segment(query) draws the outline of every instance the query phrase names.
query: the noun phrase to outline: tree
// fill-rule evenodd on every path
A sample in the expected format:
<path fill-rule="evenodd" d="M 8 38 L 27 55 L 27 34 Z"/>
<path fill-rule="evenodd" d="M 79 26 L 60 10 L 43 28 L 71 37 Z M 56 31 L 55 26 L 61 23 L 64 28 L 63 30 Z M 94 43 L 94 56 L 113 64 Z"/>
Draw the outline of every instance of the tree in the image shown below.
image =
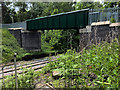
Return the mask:
<path fill-rule="evenodd" d="M 20 8 L 19 9 L 16 14 L 17 20 L 18 22 L 25 21 L 27 18 L 28 12 L 27 14 L 28 10 L 27 12 L 28 6 L 27 4 L 29 3 L 21 2 L 16 2 L 16 4 L 15 2 L 13 6 L 16 7 Z"/>
<path fill-rule="evenodd" d="M 75 9 L 72 7 L 73 3 L 71 2 L 44 2 L 40 3 L 42 2 L 36 2 L 38 3 L 34 2 L 11 2 L 12 3 L 7 3 L 9 4 L 5 3 L 3 5 L 3 17 L 4 15 L 3 19 L 6 23 L 17 22 L 26 21 L 24 20 L 36 18 L 39 17 L 51 15 L 65 12 L 73 11 Z M 16 8 L 18 9 L 15 9 Z"/>
<path fill-rule="evenodd" d="M 7 6 L 10 5 L 10 2 L 2 2 L 2 23 L 11 23 L 12 21 L 12 19 L 10 13 L 11 12 L 9 7 Z"/>
<path fill-rule="evenodd" d="M 51 3 L 46 3 L 47 5 L 46 9 L 45 7 L 43 12 L 42 15 L 44 16 L 56 14 L 61 13 L 72 11 L 75 9 L 72 7 L 73 3 L 71 2 L 49 2 Z"/>
<path fill-rule="evenodd" d="M 101 7 L 102 7 L 102 3 L 101 5 L 100 2 L 84 2 L 81 0 L 81 2 L 78 2 L 75 6 L 76 11 L 77 10 L 86 9 L 90 8 L 88 9 L 97 9 Z"/>
<path fill-rule="evenodd" d="M 116 7 L 120 7 L 120 1 L 116 2 L 110 1 L 112 2 L 104 2 L 103 4 L 103 8 L 111 8 Z"/>
<path fill-rule="evenodd" d="M 46 3 L 42 3 L 38 2 L 37 3 L 33 2 L 30 3 L 31 7 L 30 5 L 30 10 L 28 11 L 29 15 L 30 20 L 31 19 L 36 18 L 42 16 L 42 12 L 43 12 L 45 7 L 47 7 Z"/>

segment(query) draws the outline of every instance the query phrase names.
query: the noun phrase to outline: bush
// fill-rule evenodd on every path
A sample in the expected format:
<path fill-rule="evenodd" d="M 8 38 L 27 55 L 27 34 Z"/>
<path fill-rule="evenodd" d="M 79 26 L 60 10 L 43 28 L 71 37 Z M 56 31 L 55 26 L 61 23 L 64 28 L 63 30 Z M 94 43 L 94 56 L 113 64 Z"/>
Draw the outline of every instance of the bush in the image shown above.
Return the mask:
<path fill-rule="evenodd" d="M 41 34 L 41 47 L 43 51 L 46 50 L 60 50 L 65 51 L 67 49 L 73 48 L 77 49 L 78 45 L 79 45 L 78 42 L 80 37 L 77 30 L 73 29 L 74 30 L 71 29 L 69 30 L 45 30 L 45 32 Z"/>
<path fill-rule="evenodd" d="M 48 30 L 50 31 L 45 31 L 45 33 L 42 33 L 41 36 L 41 47 L 43 51 L 46 50 L 52 50 L 56 48 L 53 46 L 57 45 L 58 46 L 60 39 L 62 36 L 61 37 L 62 31 L 63 30 Z"/>
<path fill-rule="evenodd" d="M 17 53 L 17 58 L 22 58 L 20 57 L 24 56 L 25 52 L 21 47 L 20 49 L 20 46 L 17 41 L 15 37 L 11 34 L 9 32 L 7 29 L 3 29 L 2 32 L 2 63 L 8 62 L 13 59 L 14 53 Z"/>
<path fill-rule="evenodd" d="M 80 89 L 81 86 L 78 85 L 82 85 L 82 87 L 93 87 L 93 86 L 98 87 L 111 87 L 113 88 L 118 87 L 118 74 L 119 76 L 118 69 L 119 69 L 118 66 L 119 50 L 119 46 L 117 42 L 115 41 L 111 42 L 113 43 L 105 43 L 97 45 L 93 45 L 89 50 L 84 50 L 79 54 L 77 53 L 73 50 L 68 50 L 66 54 L 61 56 L 56 60 L 58 61 L 53 61 L 43 68 L 43 73 L 50 72 L 52 73 L 53 71 L 60 72 L 60 76 L 69 82 L 70 80 L 70 82 L 75 80 L 76 83 L 70 86 L 76 87 L 77 84 Z M 70 77 L 74 77 L 71 81 Z M 55 87 L 58 88 L 60 87 Z"/>
<path fill-rule="evenodd" d="M 23 72 L 23 74 L 19 74 L 17 75 L 18 76 L 18 88 L 34 88 L 34 84 L 33 84 L 34 83 L 34 70 L 30 68 L 27 68 L 27 69 L 22 69 L 22 71 L 25 71 L 26 73 Z M 14 76 L 6 76 L 6 78 L 5 78 L 5 88 L 15 88 L 15 83 L 17 82 L 15 81 L 15 75 Z M 26 71 L 27 71 L 27 72 Z"/>
<path fill-rule="evenodd" d="M 110 19 L 111 23 L 115 23 L 116 22 L 114 18 L 111 17 L 111 21 Z"/>

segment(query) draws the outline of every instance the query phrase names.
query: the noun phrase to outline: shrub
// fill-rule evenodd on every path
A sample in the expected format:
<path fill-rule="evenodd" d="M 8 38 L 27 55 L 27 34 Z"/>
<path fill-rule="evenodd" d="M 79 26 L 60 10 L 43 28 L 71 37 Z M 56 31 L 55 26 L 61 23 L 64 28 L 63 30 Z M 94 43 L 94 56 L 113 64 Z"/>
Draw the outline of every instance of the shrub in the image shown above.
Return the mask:
<path fill-rule="evenodd" d="M 115 19 L 111 17 L 111 21 L 110 19 L 111 23 L 115 23 Z"/>
<path fill-rule="evenodd" d="M 14 53 L 17 53 L 17 58 L 21 58 L 25 53 L 25 51 L 21 48 L 20 47 L 20 46 L 17 41 L 15 37 L 11 34 L 9 32 L 7 29 L 3 29 L 2 32 L 2 61 L 3 63 L 8 62 L 12 59 L 13 59 Z"/>
<path fill-rule="evenodd" d="M 22 74 L 18 74 L 17 76 L 18 76 L 18 88 L 34 88 L 34 84 L 33 84 L 34 83 L 34 80 L 33 79 L 34 79 L 34 70 L 30 68 L 27 68 L 27 69 L 22 69 L 22 71 L 25 71 L 26 73 L 23 72 Z M 15 83 L 17 82 L 15 81 L 15 76 L 6 76 L 6 78 L 5 78 L 5 88 L 15 88 Z M 26 71 L 27 71 L 27 72 Z"/>
<path fill-rule="evenodd" d="M 76 83 L 72 85 L 74 87 L 75 85 L 75 88 L 77 83 L 78 87 L 80 85 L 82 85 L 82 87 L 94 87 L 91 85 L 93 85 L 97 87 L 111 87 L 113 88 L 118 87 L 118 74 L 119 76 L 118 70 L 118 66 L 119 50 L 119 46 L 117 42 L 113 41 L 112 43 L 105 43 L 97 45 L 93 45 L 89 50 L 82 50 L 84 51 L 78 54 L 73 50 L 68 50 L 65 55 L 61 55 L 57 60 L 58 61 L 53 61 L 43 68 L 43 73 L 48 72 L 50 72 L 55 71 L 60 72 L 60 76 L 69 82 L 70 81 L 71 81 L 70 77 L 75 77 L 72 79 L 74 82 L 74 79 Z M 55 87 L 58 88 L 60 87 Z"/>

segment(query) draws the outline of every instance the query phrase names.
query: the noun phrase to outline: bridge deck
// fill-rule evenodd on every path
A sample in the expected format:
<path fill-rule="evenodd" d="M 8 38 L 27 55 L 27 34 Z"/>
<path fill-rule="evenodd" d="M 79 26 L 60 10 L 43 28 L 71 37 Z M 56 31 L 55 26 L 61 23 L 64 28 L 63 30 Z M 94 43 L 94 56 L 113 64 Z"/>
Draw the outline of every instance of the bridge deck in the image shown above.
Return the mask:
<path fill-rule="evenodd" d="M 42 17 L 37 18 L 28 20 L 26 21 L 27 23 L 27 30 L 42 30 L 57 29 L 77 29 L 86 27 L 87 24 L 88 26 L 88 11 L 90 10 L 86 9 L 82 9 L 84 10 L 79 10 L 65 13 L 57 14 L 48 16 Z"/>

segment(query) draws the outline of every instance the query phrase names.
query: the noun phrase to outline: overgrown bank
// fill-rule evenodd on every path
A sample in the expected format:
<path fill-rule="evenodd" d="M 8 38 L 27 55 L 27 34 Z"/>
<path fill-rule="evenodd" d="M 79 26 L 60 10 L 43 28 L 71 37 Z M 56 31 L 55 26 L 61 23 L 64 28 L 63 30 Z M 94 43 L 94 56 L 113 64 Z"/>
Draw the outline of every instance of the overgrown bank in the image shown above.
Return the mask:
<path fill-rule="evenodd" d="M 21 58 L 21 57 L 25 56 L 26 52 L 26 51 L 21 48 L 20 47 L 20 46 L 14 36 L 10 34 L 10 32 L 6 29 L 2 29 L 2 63 L 9 62 L 10 62 L 11 59 L 12 61 L 15 52 L 16 54 L 17 52 L 17 58 Z"/>
<path fill-rule="evenodd" d="M 27 69 L 28 73 L 22 73 L 25 75 L 19 75 L 18 83 L 19 88 L 22 87 L 28 87 L 35 88 L 35 86 L 34 86 L 37 81 L 38 84 L 38 82 L 42 83 L 44 80 L 44 83 L 50 83 L 53 87 L 58 88 L 99 88 L 118 88 L 119 80 L 118 60 L 119 56 L 119 46 L 117 40 L 116 40 L 111 43 L 103 43 L 98 45 L 94 45 L 88 50 L 84 50 L 80 53 L 78 53 L 73 50 L 68 50 L 63 56 L 63 54 L 58 56 L 60 57 L 55 61 L 50 61 L 50 63 L 41 70 L 43 71 L 40 71 L 36 72 L 30 69 Z M 5 83 L 5 87 L 15 87 L 15 83 L 12 83 L 12 80 L 11 83 Z M 8 76 L 7 80 L 9 80 L 14 77 L 15 76 Z M 5 82 L 7 82 L 6 80 Z"/>
<path fill-rule="evenodd" d="M 84 50 L 80 53 L 77 53 L 73 50 L 68 50 L 68 51 L 65 55 L 61 55 L 56 61 L 50 63 L 46 66 L 43 68 L 43 72 L 41 72 L 45 74 L 47 73 L 51 73 L 52 76 L 55 72 L 56 75 L 53 80 L 52 83 L 56 88 L 66 88 L 64 87 L 79 88 L 85 87 L 87 88 L 91 87 L 106 88 L 117 88 L 119 83 L 119 69 L 118 65 L 119 53 L 119 48 L 118 41 L 116 40 L 111 43 L 106 43 L 106 42 L 102 44 L 90 46 L 92 47 L 88 50 Z M 52 80 L 48 79 L 48 82 Z M 49 76 L 48 77 L 49 79 Z"/>

